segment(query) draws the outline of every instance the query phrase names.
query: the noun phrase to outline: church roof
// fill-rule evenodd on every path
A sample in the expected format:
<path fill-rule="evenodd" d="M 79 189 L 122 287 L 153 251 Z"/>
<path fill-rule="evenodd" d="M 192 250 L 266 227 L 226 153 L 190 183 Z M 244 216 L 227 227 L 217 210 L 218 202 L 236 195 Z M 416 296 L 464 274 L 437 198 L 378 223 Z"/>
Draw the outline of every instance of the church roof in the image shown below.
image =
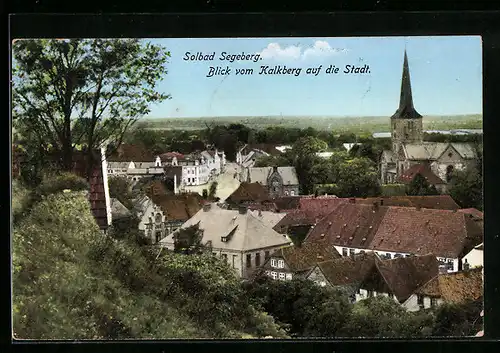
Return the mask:
<path fill-rule="evenodd" d="M 400 102 L 399 107 L 391 118 L 392 119 L 418 119 L 423 117 L 415 110 L 413 103 L 411 85 L 409 68 L 407 54 L 405 49 L 404 58 L 403 69 L 401 85 Z"/>
<path fill-rule="evenodd" d="M 416 143 L 404 144 L 403 147 L 406 158 L 410 160 L 438 160 L 450 146 L 464 159 L 473 159 L 477 158 L 477 154 L 473 144 L 467 143 L 454 143 L 432 142 L 424 142 L 420 143 Z"/>

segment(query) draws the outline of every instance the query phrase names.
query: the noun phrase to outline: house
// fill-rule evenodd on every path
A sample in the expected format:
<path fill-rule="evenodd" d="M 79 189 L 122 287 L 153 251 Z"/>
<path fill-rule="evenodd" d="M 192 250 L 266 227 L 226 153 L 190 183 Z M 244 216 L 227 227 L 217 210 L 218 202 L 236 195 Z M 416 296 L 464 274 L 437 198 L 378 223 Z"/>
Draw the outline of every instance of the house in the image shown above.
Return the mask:
<path fill-rule="evenodd" d="M 327 261 L 319 262 L 307 274 L 306 278 L 320 286 L 339 289 L 345 292 L 353 303 L 356 299 L 356 295 L 361 293 L 360 289 L 360 285 L 373 269 L 375 265 L 375 261 L 378 257 L 375 253 L 370 252 L 366 253 L 360 253 L 352 256 L 344 257 Z"/>
<path fill-rule="evenodd" d="M 436 190 L 442 193 L 446 192 L 447 183 L 435 174 L 431 169 L 429 163 L 422 163 L 418 164 L 414 164 L 407 169 L 403 171 L 399 177 L 398 182 L 402 184 L 408 185 L 414 180 L 417 175 L 421 175 L 425 179 L 429 185 L 434 186 Z"/>
<path fill-rule="evenodd" d="M 363 280 L 359 287 L 359 292 L 356 296 L 356 301 L 376 296 L 386 296 L 393 299 L 405 307 L 408 305 L 407 301 L 415 292 L 419 288 L 438 275 L 439 267 L 436 256 L 432 254 L 427 254 L 429 255 L 405 257 L 388 260 L 382 260 L 377 256 L 375 263 L 370 272 Z"/>
<path fill-rule="evenodd" d="M 245 169 L 253 167 L 257 159 L 261 157 L 276 156 L 281 155 L 289 146 L 279 146 L 271 144 L 245 144 L 236 154 L 236 163 Z"/>
<path fill-rule="evenodd" d="M 481 267 L 482 269 L 484 265 L 484 244 L 482 243 L 473 248 L 473 249 L 462 258 L 463 268 L 464 270 L 477 268 Z"/>
<path fill-rule="evenodd" d="M 425 209 L 409 207 L 382 206 L 375 201 L 373 205 L 356 203 L 356 199 L 351 199 L 349 203 L 342 203 L 333 211 L 317 223 L 308 234 L 304 242 L 319 242 L 324 241 L 344 256 L 352 255 L 361 251 L 375 251 L 383 258 L 388 259 L 413 255 L 424 255 L 432 253 L 436 256 L 444 269 L 451 271 L 458 271 L 461 267 L 460 259 L 482 241 L 484 229 L 466 214 L 452 210 Z"/>
<path fill-rule="evenodd" d="M 299 181 L 294 167 L 276 167 L 248 168 L 246 170 L 246 178 L 241 182 L 255 183 L 259 183 L 264 186 L 265 186 L 271 198 L 286 196 L 292 196 L 299 195 Z"/>
<path fill-rule="evenodd" d="M 405 303 L 405 307 L 410 311 L 416 311 L 435 307 L 444 303 L 462 303 L 468 301 L 473 301 L 480 300 L 483 296 L 483 277 L 480 268 L 452 273 L 439 274 L 419 288 L 415 292 Z"/>
<path fill-rule="evenodd" d="M 154 244 L 158 243 L 162 239 L 168 236 L 180 227 L 200 210 L 203 203 L 200 196 L 196 194 L 179 194 L 177 195 L 156 195 L 148 196 L 144 195 L 135 201 L 135 211 L 139 219 L 139 223 L 138 227 L 140 232 Z"/>
<path fill-rule="evenodd" d="M 304 278 L 311 269 L 319 262 L 334 260 L 340 258 L 340 254 L 333 249 L 324 247 L 316 243 L 309 243 L 299 247 L 297 246 L 291 246 L 283 247 L 272 254 L 266 260 L 262 267 L 265 272 L 265 274 L 275 280 L 291 280 L 296 277 L 300 277 Z"/>
<path fill-rule="evenodd" d="M 391 117 L 391 130 L 390 135 L 392 143 L 392 149 L 383 151 L 380 162 L 380 176 L 382 184 L 395 183 L 402 177 L 406 178 L 405 172 L 412 167 L 420 165 L 427 165 L 434 175 L 446 183 L 450 182 L 454 170 L 463 170 L 477 163 L 478 157 L 476 149 L 473 144 L 463 143 L 449 143 L 423 142 L 423 127 L 422 116 L 416 110 L 413 103 L 410 73 L 406 50 L 404 54 L 402 80 L 399 107 Z"/>
<path fill-rule="evenodd" d="M 126 177 L 136 183 L 139 179 L 153 175 L 163 175 L 163 170 L 159 164 L 155 161 L 155 157 L 144 145 L 136 144 L 121 144 L 114 152 L 113 150 L 108 158 L 108 165 L 107 174 L 111 176 L 121 176 Z"/>
<path fill-rule="evenodd" d="M 229 208 L 237 208 L 242 205 L 245 206 L 256 206 L 261 204 L 261 203 L 270 199 L 267 189 L 261 184 L 257 183 L 252 183 L 243 182 L 239 186 L 225 201 Z"/>
<path fill-rule="evenodd" d="M 275 226 L 275 230 L 282 234 L 286 234 L 293 236 L 294 240 L 299 239 L 304 239 L 312 227 L 316 224 L 323 218 L 333 211 L 343 200 L 341 199 L 334 199 L 339 202 L 327 202 L 331 200 L 324 198 L 310 198 L 304 197 L 299 200 L 299 209 L 290 210 L 282 220 Z"/>
<path fill-rule="evenodd" d="M 202 209 L 182 225 L 183 229 L 197 224 L 203 231 L 202 243 L 211 248 L 214 256 L 222 257 L 234 270 L 237 276 L 246 279 L 251 277 L 267 258 L 281 247 L 291 245 L 290 239 L 286 236 L 280 235 L 272 229 L 279 214 L 263 211 L 252 212 L 243 206 L 238 210 L 225 210 L 214 204 L 205 204 Z M 175 232 L 160 241 L 160 245 L 170 250 L 174 249 Z"/>
<path fill-rule="evenodd" d="M 186 155 L 176 152 L 168 152 L 159 156 L 157 162 L 169 170 L 172 166 L 176 167 L 181 166 L 181 180 L 175 181 L 179 183 L 179 188 L 181 189 L 185 186 L 193 186 L 206 184 L 213 178 L 218 175 L 224 170 L 226 162 L 225 154 L 216 150 L 206 150 L 208 151 L 197 152 Z M 178 176 L 178 169 L 176 169 L 172 172 L 176 179 Z"/>

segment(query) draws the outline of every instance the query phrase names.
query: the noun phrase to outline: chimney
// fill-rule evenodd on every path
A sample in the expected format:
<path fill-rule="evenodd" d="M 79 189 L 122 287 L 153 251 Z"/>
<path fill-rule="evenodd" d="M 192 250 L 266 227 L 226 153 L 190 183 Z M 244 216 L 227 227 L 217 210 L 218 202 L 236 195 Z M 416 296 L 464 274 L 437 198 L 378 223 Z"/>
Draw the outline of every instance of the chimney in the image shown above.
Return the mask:
<path fill-rule="evenodd" d="M 247 212 L 247 207 L 242 205 L 240 205 L 238 209 L 239 210 L 239 214 L 246 214 Z"/>
<path fill-rule="evenodd" d="M 211 207 L 211 204 L 209 203 L 207 203 L 203 205 L 203 211 L 206 212 L 210 211 Z"/>
<path fill-rule="evenodd" d="M 380 199 L 380 206 L 383 206 L 384 202 L 384 200 L 382 199 Z"/>

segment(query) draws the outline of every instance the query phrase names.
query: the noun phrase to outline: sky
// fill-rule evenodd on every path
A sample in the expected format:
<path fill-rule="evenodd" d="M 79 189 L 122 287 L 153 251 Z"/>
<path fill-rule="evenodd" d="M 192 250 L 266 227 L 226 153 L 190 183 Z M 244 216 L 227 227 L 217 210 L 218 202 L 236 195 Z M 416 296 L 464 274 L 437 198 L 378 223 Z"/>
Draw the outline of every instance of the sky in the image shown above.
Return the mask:
<path fill-rule="evenodd" d="M 339 38 L 293 38 L 145 39 L 150 42 L 164 46 L 171 54 L 167 67 L 168 72 L 158 86 L 158 90 L 171 95 L 173 99 L 151 106 L 150 118 L 244 116 L 390 116 L 398 108 L 404 52 L 406 47 L 408 56 L 414 104 L 418 112 L 423 115 L 482 114 L 482 44 L 480 36 L 440 36 L 436 37 L 361 37 Z M 283 75 L 259 74 L 261 66 L 277 67 L 302 68 L 299 75 Z M 261 54 L 258 61 L 235 61 L 219 60 L 223 52 L 230 54 Z M 213 61 L 185 60 L 187 51 L 192 56 L 199 52 L 205 55 L 215 53 Z M 206 77 L 211 67 L 231 67 L 231 74 Z M 343 73 L 346 65 L 360 66 L 369 65 L 369 73 Z M 253 68 L 253 75 L 237 75 L 235 69 Z M 321 65 L 321 70 L 318 75 L 306 74 L 306 68 L 317 68 Z M 328 74 L 324 71 L 331 65 L 340 68 L 338 73 Z"/>

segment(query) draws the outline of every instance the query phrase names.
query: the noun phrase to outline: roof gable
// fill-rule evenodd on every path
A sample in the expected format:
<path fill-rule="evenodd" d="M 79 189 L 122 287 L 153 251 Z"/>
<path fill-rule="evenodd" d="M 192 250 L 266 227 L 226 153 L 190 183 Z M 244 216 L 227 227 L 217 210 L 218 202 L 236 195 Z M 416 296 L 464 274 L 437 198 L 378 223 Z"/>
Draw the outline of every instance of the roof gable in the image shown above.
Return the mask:
<path fill-rule="evenodd" d="M 362 254 L 358 254 L 353 257 L 341 257 L 337 259 L 318 263 L 317 266 L 332 286 L 340 286 L 357 284 L 361 284 L 374 268 L 377 255 L 371 252 Z"/>
<path fill-rule="evenodd" d="M 416 294 L 426 296 L 440 298 L 447 302 L 458 303 L 468 300 L 477 300 L 483 296 L 483 281 L 482 268 L 459 272 L 446 274 L 439 274 L 425 284 L 416 291 Z"/>
<path fill-rule="evenodd" d="M 427 163 L 417 164 L 412 166 L 406 170 L 400 175 L 399 180 L 401 182 L 407 184 L 411 183 L 415 177 L 419 174 L 424 177 L 427 182 L 432 185 L 436 185 L 445 184 L 445 182 L 435 174 Z"/>

